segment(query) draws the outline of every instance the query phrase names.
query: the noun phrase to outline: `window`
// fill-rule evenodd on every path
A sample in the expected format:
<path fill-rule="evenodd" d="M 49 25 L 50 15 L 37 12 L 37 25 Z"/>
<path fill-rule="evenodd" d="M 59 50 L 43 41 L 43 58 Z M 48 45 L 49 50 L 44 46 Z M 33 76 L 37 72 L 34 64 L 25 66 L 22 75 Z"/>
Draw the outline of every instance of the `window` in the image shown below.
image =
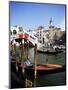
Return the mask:
<path fill-rule="evenodd" d="M 40 38 L 41 40 L 41 37 Z"/>
<path fill-rule="evenodd" d="M 40 35 L 41 37 L 41 34 Z"/>
<path fill-rule="evenodd" d="M 17 31 L 15 30 L 13 30 L 13 34 L 17 34 Z"/>
<path fill-rule="evenodd" d="M 19 27 L 19 32 L 22 32 L 23 30 L 23 28 L 21 27 Z"/>
<path fill-rule="evenodd" d="M 41 34 L 41 31 L 40 32 Z"/>

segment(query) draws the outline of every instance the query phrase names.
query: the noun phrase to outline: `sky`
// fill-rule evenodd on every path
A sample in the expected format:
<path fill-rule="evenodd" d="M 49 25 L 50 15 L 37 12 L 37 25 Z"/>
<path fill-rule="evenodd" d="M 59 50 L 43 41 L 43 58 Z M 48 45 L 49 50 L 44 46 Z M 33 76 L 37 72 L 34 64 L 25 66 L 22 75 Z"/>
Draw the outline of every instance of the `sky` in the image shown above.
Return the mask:
<path fill-rule="evenodd" d="M 65 5 L 61 4 L 54 4 L 40 3 L 34 3 L 20 2 L 16 2 L 10 1 L 10 5 L 9 3 L 10 9 L 9 7 L 10 15 L 10 26 L 20 25 L 24 27 L 23 28 L 27 30 L 31 29 L 31 30 L 35 29 L 39 26 L 41 25 L 45 27 L 45 29 L 47 29 L 49 24 L 48 24 L 51 17 L 52 19 L 52 25 L 55 25 L 57 27 L 61 27 L 59 28 L 65 29 Z"/>

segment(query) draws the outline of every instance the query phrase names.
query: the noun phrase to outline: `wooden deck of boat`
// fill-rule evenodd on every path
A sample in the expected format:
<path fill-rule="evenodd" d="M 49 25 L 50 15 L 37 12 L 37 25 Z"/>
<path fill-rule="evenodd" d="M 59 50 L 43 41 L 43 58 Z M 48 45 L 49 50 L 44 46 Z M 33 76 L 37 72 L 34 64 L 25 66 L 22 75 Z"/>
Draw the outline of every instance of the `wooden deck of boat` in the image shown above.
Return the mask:
<path fill-rule="evenodd" d="M 53 70 L 58 68 L 62 68 L 62 65 L 52 64 L 47 64 L 45 65 L 39 65 L 35 68 L 38 70 Z M 34 69 L 34 68 L 35 67 L 31 68 Z"/>

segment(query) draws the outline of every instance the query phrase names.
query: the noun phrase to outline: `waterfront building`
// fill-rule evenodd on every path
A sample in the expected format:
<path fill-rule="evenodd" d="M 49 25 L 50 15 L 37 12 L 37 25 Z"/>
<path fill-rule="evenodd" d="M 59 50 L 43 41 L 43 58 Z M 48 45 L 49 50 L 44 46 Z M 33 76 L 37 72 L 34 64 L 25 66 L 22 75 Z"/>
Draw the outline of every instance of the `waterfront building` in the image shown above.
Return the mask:
<path fill-rule="evenodd" d="M 65 31 L 62 31 L 61 28 L 57 27 L 53 25 L 52 24 L 52 17 L 49 21 L 49 25 L 47 26 L 49 26 L 47 30 L 43 27 L 45 26 L 39 26 L 37 29 L 33 30 L 27 30 L 29 31 L 25 30 L 24 29 L 22 26 L 14 26 L 10 28 L 10 35 L 11 33 L 10 37 L 10 41 L 16 38 L 19 38 L 19 35 L 25 33 L 29 35 L 29 38 L 28 38 L 30 42 L 31 40 L 32 44 L 35 44 L 37 40 L 37 43 L 41 43 L 43 45 L 48 46 L 58 44 L 58 42 L 64 41 L 63 40 L 64 40 L 65 36 Z M 62 41 L 62 37 L 63 39 Z M 64 38 L 63 37 L 64 36 Z"/>
<path fill-rule="evenodd" d="M 43 26 L 39 26 L 37 30 L 36 31 L 37 36 L 38 40 L 40 43 L 44 43 L 44 28 L 40 28 Z"/>
<path fill-rule="evenodd" d="M 43 45 L 44 42 L 45 46 L 46 46 L 50 45 L 48 46 L 58 44 L 59 41 L 62 36 L 63 38 L 63 36 L 65 32 L 66 31 L 62 31 L 61 28 L 57 27 L 53 25 L 52 24 L 52 17 L 49 21 L 49 23 L 48 27 L 49 25 L 48 30 L 44 29 L 44 27 L 43 26 L 39 26 L 36 31 L 37 36 L 39 43 L 40 41 Z"/>
<path fill-rule="evenodd" d="M 16 26 L 18 25 L 10 27 L 10 41 L 16 38 L 19 38 L 19 35 L 24 33 L 24 31 L 22 27 L 23 26 Z"/>

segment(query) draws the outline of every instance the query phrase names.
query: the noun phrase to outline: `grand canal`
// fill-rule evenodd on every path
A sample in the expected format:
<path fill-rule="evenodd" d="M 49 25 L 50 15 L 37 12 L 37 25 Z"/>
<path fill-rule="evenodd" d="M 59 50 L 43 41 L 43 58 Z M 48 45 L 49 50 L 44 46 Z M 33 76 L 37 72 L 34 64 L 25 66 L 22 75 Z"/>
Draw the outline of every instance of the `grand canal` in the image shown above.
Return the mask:
<path fill-rule="evenodd" d="M 66 75 L 65 71 L 63 72 L 62 72 L 51 74 L 40 76 L 37 77 L 34 84 L 36 84 L 34 85 L 39 87 L 40 85 L 40 87 L 45 86 L 52 86 L 65 85 L 66 81 Z M 52 55 L 40 53 L 37 54 L 37 63 L 40 64 L 46 64 L 46 58 L 48 58 L 48 63 L 53 64 L 60 64 L 65 65 L 66 61 L 65 62 L 66 57 L 65 59 L 66 55 L 63 51 L 62 53 L 60 53 L 53 55 L 52 53 Z M 33 62 L 34 64 L 34 50 L 33 49 L 35 48 L 31 48 L 29 51 L 29 57 L 32 63 Z"/>

